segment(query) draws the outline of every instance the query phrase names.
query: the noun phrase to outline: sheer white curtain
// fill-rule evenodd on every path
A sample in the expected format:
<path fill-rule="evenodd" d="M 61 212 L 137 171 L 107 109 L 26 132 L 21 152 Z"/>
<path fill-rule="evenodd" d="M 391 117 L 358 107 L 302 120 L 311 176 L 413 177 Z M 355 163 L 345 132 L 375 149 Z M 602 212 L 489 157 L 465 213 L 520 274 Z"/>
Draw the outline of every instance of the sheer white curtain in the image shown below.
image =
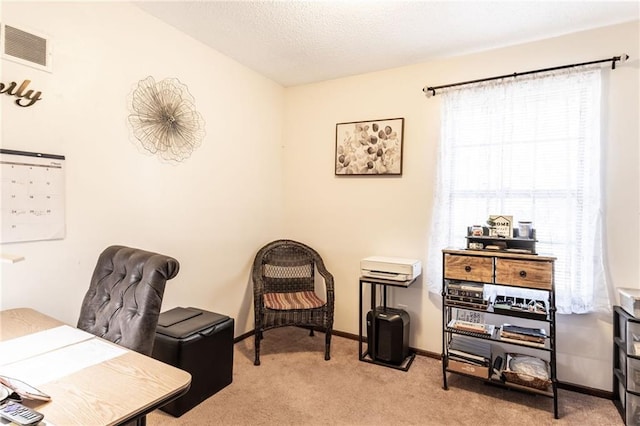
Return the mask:
<path fill-rule="evenodd" d="M 600 121 L 601 72 L 598 68 L 532 75 L 527 78 L 508 79 L 448 91 L 442 94 L 441 140 L 439 152 L 437 184 L 427 263 L 429 290 L 440 293 L 442 268 L 441 249 L 447 247 L 465 247 L 466 227 L 475 224 L 484 225 L 490 214 L 512 215 L 515 221 L 532 221 L 537 234 L 537 252 L 557 256 L 555 268 L 556 304 L 559 313 L 581 313 L 611 310 L 603 265 L 601 191 L 600 170 L 601 166 Z"/>

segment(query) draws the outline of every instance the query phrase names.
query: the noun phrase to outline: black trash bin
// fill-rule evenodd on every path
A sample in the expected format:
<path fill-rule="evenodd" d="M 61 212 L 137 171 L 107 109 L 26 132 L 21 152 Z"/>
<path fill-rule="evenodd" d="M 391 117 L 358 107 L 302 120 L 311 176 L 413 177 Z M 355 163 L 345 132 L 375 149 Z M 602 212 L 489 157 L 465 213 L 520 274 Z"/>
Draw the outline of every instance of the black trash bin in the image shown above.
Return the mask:
<path fill-rule="evenodd" d="M 178 417 L 228 385 L 232 383 L 233 357 L 234 319 L 227 316 L 191 307 L 186 308 L 178 307 L 160 314 L 152 356 L 161 361 L 189 372 L 192 376 L 191 386 L 187 393 L 161 408 L 165 412 Z"/>

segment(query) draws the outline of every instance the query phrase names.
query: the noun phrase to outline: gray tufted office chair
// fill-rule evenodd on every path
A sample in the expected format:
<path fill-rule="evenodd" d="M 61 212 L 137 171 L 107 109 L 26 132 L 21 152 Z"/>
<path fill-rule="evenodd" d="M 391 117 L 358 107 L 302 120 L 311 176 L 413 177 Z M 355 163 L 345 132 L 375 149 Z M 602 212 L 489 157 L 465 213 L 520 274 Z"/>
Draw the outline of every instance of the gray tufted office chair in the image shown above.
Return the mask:
<path fill-rule="evenodd" d="M 146 355 L 151 355 L 166 282 L 176 276 L 179 270 L 179 262 L 171 257 L 139 249 L 122 246 L 110 246 L 100 254 L 87 292 L 83 301 L 77 327 L 95 335 Z"/>

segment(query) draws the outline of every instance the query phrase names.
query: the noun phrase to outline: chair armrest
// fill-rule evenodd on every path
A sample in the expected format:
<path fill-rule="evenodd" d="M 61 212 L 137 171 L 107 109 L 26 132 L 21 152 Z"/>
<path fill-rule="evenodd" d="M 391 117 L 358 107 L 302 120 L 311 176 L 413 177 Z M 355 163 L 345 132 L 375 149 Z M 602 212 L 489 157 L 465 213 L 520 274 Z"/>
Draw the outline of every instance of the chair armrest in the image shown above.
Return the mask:
<path fill-rule="evenodd" d="M 333 306 L 335 297 L 334 292 L 334 278 L 332 274 L 327 270 L 321 258 L 316 259 L 316 267 L 318 272 L 323 278 L 325 283 L 325 287 L 327 298 L 326 302 Z"/>

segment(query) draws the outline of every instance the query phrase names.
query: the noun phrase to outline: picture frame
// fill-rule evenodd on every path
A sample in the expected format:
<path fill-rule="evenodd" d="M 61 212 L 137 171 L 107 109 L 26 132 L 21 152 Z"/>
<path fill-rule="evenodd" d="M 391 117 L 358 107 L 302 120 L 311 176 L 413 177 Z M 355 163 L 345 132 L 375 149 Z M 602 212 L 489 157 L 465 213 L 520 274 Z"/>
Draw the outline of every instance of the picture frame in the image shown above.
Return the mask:
<path fill-rule="evenodd" d="M 393 118 L 341 123 L 336 123 L 335 168 L 335 175 L 356 176 L 360 175 L 377 176 L 402 175 L 404 118 Z"/>

